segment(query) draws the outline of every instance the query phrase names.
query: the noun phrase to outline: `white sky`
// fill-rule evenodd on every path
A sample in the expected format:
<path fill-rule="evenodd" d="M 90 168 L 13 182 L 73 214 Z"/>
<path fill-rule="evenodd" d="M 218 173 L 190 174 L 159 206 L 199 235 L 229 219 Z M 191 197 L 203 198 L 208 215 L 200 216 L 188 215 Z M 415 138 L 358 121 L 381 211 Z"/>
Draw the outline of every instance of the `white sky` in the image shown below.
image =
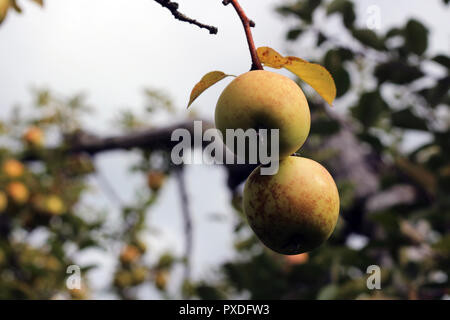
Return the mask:
<path fill-rule="evenodd" d="M 180 10 L 187 15 L 220 28 L 217 36 L 194 26 L 174 20 L 168 10 L 151 0 L 47 0 L 44 10 L 23 0 L 25 14 L 10 13 L 0 29 L 0 119 L 4 117 L 13 105 L 30 103 L 30 87 L 47 87 L 64 96 L 86 91 L 89 104 L 96 107 L 97 113 L 87 120 L 88 127 L 97 132 L 114 133 L 114 128 L 110 127 L 111 121 L 124 106 L 139 111 L 143 103 L 142 89 L 147 87 L 163 89 L 172 96 L 177 106 L 184 109 L 192 86 L 208 71 L 219 70 L 233 74 L 239 74 L 249 70 L 250 60 L 244 35 L 239 19 L 231 6 L 224 7 L 221 0 L 179 0 Z M 197 277 L 214 274 L 214 267 L 232 254 L 231 229 L 232 216 L 228 201 L 229 195 L 224 187 L 225 175 L 221 169 L 197 166 L 188 169 L 188 180 L 195 219 L 195 239 L 194 272 Z M 449 11 L 439 1 L 377 0 L 358 1 L 358 23 L 363 26 L 368 5 L 380 5 L 382 29 L 405 21 L 410 16 L 420 17 L 431 29 L 432 52 L 448 52 L 450 48 Z M 284 53 L 289 48 L 284 41 L 284 34 L 289 23 L 273 13 L 274 6 L 283 2 L 274 0 L 241 0 L 241 4 L 257 25 L 253 32 L 257 46 L 269 46 Z M 156 208 L 152 211 L 151 220 L 164 231 L 160 242 L 181 252 L 182 248 L 180 213 L 175 182 L 169 181 Z M 133 155 L 118 152 L 98 157 L 97 161 L 103 173 L 117 189 L 124 199 L 131 199 L 135 189 L 145 184 L 140 177 L 130 176 L 126 170 Z M 207 90 L 192 107 L 204 117 L 212 119 L 217 98 L 228 80 Z M 105 270 L 114 269 L 113 260 L 101 257 L 105 267 L 93 274 L 97 286 L 103 286 Z M 211 222 L 207 216 L 212 213 L 225 213 L 226 223 Z M 290 50 L 300 57 L 309 55 L 314 50 L 292 46 Z M 328 30 L 339 38 L 341 30 Z M 144 297 L 155 297 L 154 293 L 145 291 Z M 98 259 L 99 255 L 90 255 L 88 259 Z M 156 245 L 155 250 L 161 250 L 162 246 Z"/>

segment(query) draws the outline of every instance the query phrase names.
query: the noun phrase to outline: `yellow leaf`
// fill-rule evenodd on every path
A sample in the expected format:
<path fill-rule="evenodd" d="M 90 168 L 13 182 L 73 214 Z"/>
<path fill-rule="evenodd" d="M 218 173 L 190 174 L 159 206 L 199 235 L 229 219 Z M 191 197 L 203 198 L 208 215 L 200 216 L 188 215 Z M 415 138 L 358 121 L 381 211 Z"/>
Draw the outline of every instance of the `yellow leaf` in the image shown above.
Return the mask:
<path fill-rule="evenodd" d="M 191 93 L 189 102 L 188 107 L 189 109 L 189 107 L 197 97 L 207 89 L 219 81 L 231 75 L 228 75 L 220 71 L 212 71 L 203 76 L 201 80 L 195 85 Z"/>
<path fill-rule="evenodd" d="M 6 16 L 10 5 L 9 0 L 0 0 L 0 24 L 2 23 Z"/>
<path fill-rule="evenodd" d="M 299 58 L 290 56 L 284 57 L 274 50 L 268 47 L 261 47 L 256 50 L 261 62 L 266 66 L 278 69 L 284 68 L 295 74 L 301 79 L 307 83 L 318 92 L 321 97 L 331 106 L 336 96 L 336 88 L 335 83 L 331 75 L 326 68 L 318 64 L 313 64 Z"/>

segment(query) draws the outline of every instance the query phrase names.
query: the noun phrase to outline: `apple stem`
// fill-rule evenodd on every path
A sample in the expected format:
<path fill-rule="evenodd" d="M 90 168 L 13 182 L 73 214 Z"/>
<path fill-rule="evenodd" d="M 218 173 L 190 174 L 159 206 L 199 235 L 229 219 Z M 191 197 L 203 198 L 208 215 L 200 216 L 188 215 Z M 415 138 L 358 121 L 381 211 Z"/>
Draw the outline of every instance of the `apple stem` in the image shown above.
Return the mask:
<path fill-rule="evenodd" d="M 257 51 L 255 47 L 251 30 L 251 27 L 255 27 L 255 23 L 247 17 L 244 11 L 240 5 L 237 0 L 223 0 L 222 2 L 225 6 L 231 3 L 239 16 L 242 22 L 245 32 L 249 48 L 252 61 L 252 65 L 250 70 L 263 70 L 263 67 L 261 63 L 257 54 Z"/>

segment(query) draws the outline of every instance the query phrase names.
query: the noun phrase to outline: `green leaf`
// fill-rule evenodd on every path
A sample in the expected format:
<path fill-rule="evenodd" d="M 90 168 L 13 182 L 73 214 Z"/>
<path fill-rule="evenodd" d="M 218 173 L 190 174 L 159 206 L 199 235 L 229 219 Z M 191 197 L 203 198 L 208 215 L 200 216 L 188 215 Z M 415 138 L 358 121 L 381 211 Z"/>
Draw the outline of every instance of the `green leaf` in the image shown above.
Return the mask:
<path fill-rule="evenodd" d="M 321 32 L 320 31 L 317 37 L 317 46 L 319 46 L 327 40 L 327 37 Z"/>
<path fill-rule="evenodd" d="M 362 141 L 368 143 L 376 152 L 380 153 L 383 151 L 384 147 L 380 139 L 377 137 L 366 132 L 364 133 L 358 134 L 358 138 Z"/>
<path fill-rule="evenodd" d="M 336 87 L 336 97 L 340 97 L 347 93 L 351 86 L 351 80 L 349 72 L 343 68 L 340 68 L 331 73 L 334 79 L 335 79 Z"/>
<path fill-rule="evenodd" d="M 426 51 L 428 44 L 428 30 L 423 24 L 416 20 L 412 19 L 408 21 L 408 22 L 405 28 L 405 45 L 408 50 L 418 55 L 422 55 Z"/>
<path fill-rule="evenodd" d="M 297 28 L 289 30 L 286 36 L 286 39 L 292 41 L 296 40 L 301 34 L 303 31 L 304 30 L 300 28 Z"/>
<path fill-rule="evenodd" d="M 390 62 L 379 64 L 375 69 L 374 74 L 377 79 L 379 83 L 387 82 L 391 82 L 397 84 L 406 84 L 414 81 L 423 76 L 423 72 L 417 67 L 409 65 L 403 61 L 390 61 Z"/>
<path fill-rule="evenodd" d="M 195 291 L 200 298 L 200 299 L 207 300 L 219 300 L 224 299 L 224 297 L 222 293 L 216 288 L 215 287 L 204 284 L 197 286 Z"/>
<path fill-rule="evenodd" d="M 432 60 L 439 64 L 440 64 L 448 69 L 450 69 L 450 57 L 443 55 L 436 55 Z"/>
<path fill-rule="evenodd" d="M 336 49 L 332 49 L 327 52 L 324 58 L 324 64 L 326 68 L 330 71 L 338 70 L 342 67 L 342 63 L 348 60 L 354 59 L 353 58 L 353 52 L 347 49 L 343 48 L 340 48 Z"/>
<path fill-rule="evenodd" d="M 352 29 L 355 21 L 356 19 L 356 15 L 354 10 L 353 5 L 350 5 L 345 8 L 343 12 L 343 20 L 344 26 L 348 29 Z"/>
<path fill-rule="evenodd" d="M 334 13 L 341 13 L 344 9 L 347 5 L 348 6 L 353 4 L 349 2 L 351 1 L 345 0 L 333 0 L 327 7 L 327 15 L 330 15 Z"/>
<path fill-rule="evenodd" d="M 290 5 L 281 7 L 277 9 L 278 13 L 284 15 L 288 15 L 292 14 L 298 16 L 303 22 L 307 23 L 311 23 L 312 21 L 313 14 L 315 10 L 320 4 L 322 0 L 302 0 Z"/>
<path fill-rule="evenodd" d="M 320 118 L 311 122 L 311 125 L 310 134 L 329 135 L 330 135 L 334 134 L 338 132 L 340 128 L 340 125 L 338 121 L 327 118 Z"/>
<path fill-rule="evenodd" d="M 421 95 L 427 100 L 431 107 L 434 107 L 442 103 L 445 104 L 445 100 L 449 97 L 450 89 L 450 76 L 444 77 L 446 78 L 439 79 L 434 87 L 426 88 L 418 92 Z"/>
<path fill-rule="evenodd" d="M 385 46 L 383 41 L 379 38 L 375 32 L 369 29 L 355 29 L 353 30 L 352 31 L 352 35 L 359 41 L 363 44 L 369 47 L 373 48 L 377 50 L 381 50 L 385 49 Z"/>
<path fill-rule="evenodd" d="M 432 245 L 433 249 L 443 256 L 450 258 L 450 235 L 448 234 L 444 236 L 436 243 Z"/>
<path fill-rule="evenodd" d="M 350 75 L 343 66 L 342 63 L 347 60 L 351 60 L 353 58 L 353 54 L 349 49 L 340 48 L 336 49 L 329 50 L 325 56 L 324 61 L 324 65 L 328 71 L 329 70 L 333 77 L 335 81 L 336 85 L 336 96 L 339 97 L 343 96 L 350 88 L 351 84 L 351 80 Z"/>
<path fill-rule="evenodd" d="M 388 39 L 392 37 L 398 36 L 402 36 L 403 34 L 403 30 L 398 28 L 393 28 L 389 30 L 388 31 L 385 36 L 385 39 Z"/>
<path fill-rule="evenodd" d="M 367 92 L 362 95 L 357 105 L 351 108 L 351 112 L 354 118 L 358 119 L 365 128 L 367 128 L 376 125 L 379 120 L 380 120 L 383 113 L 388 110 L 388 107 L 378 91 L 374 91 L 372 92 Z"/>
<path fill-rule="evenodd" d="M 425 120 L 416 116 L 417 115 L 413 114 L 410 108 L 406 108 L 399 111 L 393 112 L 391 115 L 391 119 L 392 125 L 401 128 L 408 129 L 421 130 L 428 131 L 427 126 Z"/>
<path fill-rule="evenodd" d="M 344 24 L 346 28 L 351 29 L 356 19 L 356 16 L 354 11 L 354 7 L 353 3 L 347 0 L 335 0 L 329 4 L 327 8 L 327 15 L 330 15 L 335 13 L 339 13 L 342 15 L 343 21 Z"/>

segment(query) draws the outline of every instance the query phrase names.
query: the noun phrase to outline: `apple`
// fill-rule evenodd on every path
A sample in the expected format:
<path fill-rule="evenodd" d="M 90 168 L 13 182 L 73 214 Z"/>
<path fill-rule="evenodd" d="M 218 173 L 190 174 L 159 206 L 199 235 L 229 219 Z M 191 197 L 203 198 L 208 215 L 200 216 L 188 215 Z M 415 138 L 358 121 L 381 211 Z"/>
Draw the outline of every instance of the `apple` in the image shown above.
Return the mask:
<path fill-rule="evenodd" d="M 20 162 L 14 159 L 10 159 L 8 160 L 7 160 L 3 163 L 2 168 L 3 172 L 9 177 L 12 178 L 16 178 L 22 176 L 24 172 L 24 165 Z"/>
<path fill-rule="evenodd" d="M 73 288 L 75 289 L 69 289 L 70 297 L 75 300 L 85 300 L 90 298 L 90 292 L 88 287 L 83 282 L 83 284 L 79 289 Z"/>
<path fill-rule="evenodd" d="M 23 139 L 29 146 L 34 147 L 40 147 L 43 145 L 44 141 L 44 135 L 43 131 L 39 128 L 34 126 L 31 126 L 25 133 L 23 137 Z"/>
<path fill-rule="evenodd" d="M 155 285 L 159 290 L 164 291 L 166 288 L 169 276 L 169 274 L 167 270 L 158 270 L 155 275 L 154 281 L 155 283 Z"/>
<path fill-rule="evenodd" d="M 126 245 L 122 250 L 122 251 L 120 255 L 120 261 L 124 264 L 129 264 L 134 262 L 138 260 L 141 255 L 141 253 L 139 249 L 136 246 L 132 245 Z"/>
<path fill-rule="evenodd" d="M 162 172 L 153 170 L 149 172 L 147 176 L 147 182 L 150 189 L 155 192 L 159 190 L 163 185 L 166 179 L 166 174 Z"/>
<path fill-rule="evenodd" d="M 245 73 L 234 79 L 224 90 L 219 98 L 215 111 L 215 126 L 222 134 L 226 145 L 231 149 L 230 141 L 226 141 L 226 129 L 256 129 L 279 129 L 279 158 L 286 158 L 298 150 L 304 143 L 309 133 L 310 127 L 310 112 L 308 103 L 302 90 L 294 81 L 282 75 L 264 70 L 257 70 Z"/>
<path fill-rule="evenodd" d="M 243 206 L 249 224 L 257 236 L 267 247 L 281 254 L 292 255 L 309 251 L 319 246 L 328 239 L 335 227 L 339 216 L 339 194 L 335 183 L 332 177 L 324 167 L 315 161 L 305 158 L 291 156 L 280 161 L 278 174 L 272 175 L 260 175 L 261 166 L 255 169 L 247 179 L 244 189 Z"/>
<path fill-rule="evenodd" d="M 147 278 L 149 273 L 146 267 L 142 266 L 137 266 L 131 270 L 133 281 L 133 285 L 138 285 L 144 282 Z"/>
<path fill-rule="evenodd" d="M 12 182 L 8 184 L 7 189 L 8 194 L 15 203 L 19 204 L 23 204 L 28 201 L 29 196 L 29 192 L 27 188 L 23 183 L 19 182 Z"/>
<path fill-rule="evenodd" d="M 48 214 L 53 215 L 60 215 L 64 213 L 66 209 L 64 203 L 60 197 L 56 195 L 49 195 L 45 200 L 45 209 Z"/>
<path fill-rule="evenodd" d="M 58 196 L 54 194 L 47 195 L 39 194 L 33 196 L 32 201 L 31 201 L 34 208 L 41 213 L 52 216 L 57 216 L 61 215 L 66 211 L 66 207 L 62 199 Z"/>
<path fill-rule="evenodd" d="M 133 277 L 131 271 L 127 270 L 121 270 L 117 272 L 116 273 L 114 277 L 114 285 L 122 289 L 131 286 L 133 282 Z"/>

